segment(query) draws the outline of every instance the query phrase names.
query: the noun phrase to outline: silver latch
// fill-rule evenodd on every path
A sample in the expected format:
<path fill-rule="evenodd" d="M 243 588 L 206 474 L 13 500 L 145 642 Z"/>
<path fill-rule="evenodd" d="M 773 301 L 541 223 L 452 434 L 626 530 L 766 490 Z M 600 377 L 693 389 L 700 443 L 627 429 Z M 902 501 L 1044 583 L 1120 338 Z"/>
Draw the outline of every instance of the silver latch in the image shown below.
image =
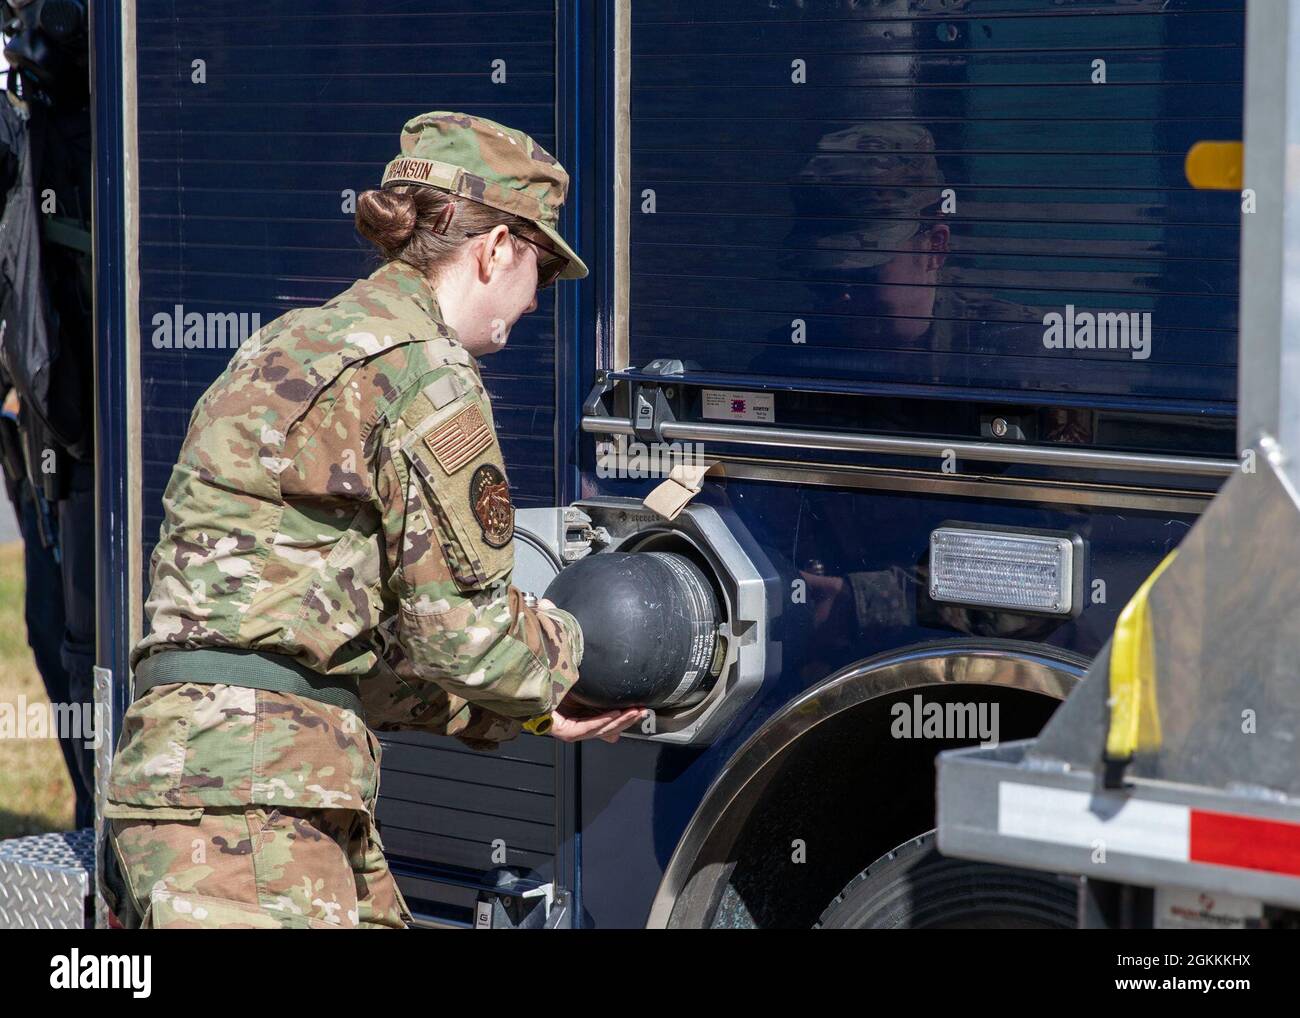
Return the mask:
<path fill-rule="evenodd" d="M 582 510 L 570 505 L 564 511 L 562 540 L 560 551 L 562 561 L 567 564 L 577 561 L 589 555 L 597 544 L 607 545 L 612 541 L 606 528 L 601 526 L 593 527 L 590 516 Z"/>

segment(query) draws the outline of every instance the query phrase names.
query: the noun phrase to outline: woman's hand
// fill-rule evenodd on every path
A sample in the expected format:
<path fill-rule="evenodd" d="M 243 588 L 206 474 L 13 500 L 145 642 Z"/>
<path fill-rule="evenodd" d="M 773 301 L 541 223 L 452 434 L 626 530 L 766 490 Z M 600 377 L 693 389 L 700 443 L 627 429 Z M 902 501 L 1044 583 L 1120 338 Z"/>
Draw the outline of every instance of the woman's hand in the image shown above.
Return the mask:
<path fill-rule="evenodd" d="M 552 711 L 552 726 L 548 734 L 565 742 L 574 742 L 597 737 L 611 743 L 617 742 L 621 732 L 649 713 L 644 708 L 636 707 L 614 710 L 592 715 L 581 713 L 581 707 L 570 703 L 567 698 Z"/>

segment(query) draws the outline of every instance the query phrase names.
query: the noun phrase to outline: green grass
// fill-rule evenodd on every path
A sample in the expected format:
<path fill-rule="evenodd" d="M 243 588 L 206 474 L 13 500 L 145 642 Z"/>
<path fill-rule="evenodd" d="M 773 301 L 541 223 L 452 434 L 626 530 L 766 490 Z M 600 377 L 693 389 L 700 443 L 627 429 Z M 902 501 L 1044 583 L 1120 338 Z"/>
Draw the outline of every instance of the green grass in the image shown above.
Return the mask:
<path fill-rule="evenodd" d="M 74 796 L 62 754 L 56 739 L 0 738 L 0 838 L 72 829 Z M 10 704 L 16 713 L 22 695 L 28 704 L 47 703 L 44 688 L 27 643 L 23 609 L 24 593 L 23 549 L 21 543 L 0 545 L 0 704 Z"/>

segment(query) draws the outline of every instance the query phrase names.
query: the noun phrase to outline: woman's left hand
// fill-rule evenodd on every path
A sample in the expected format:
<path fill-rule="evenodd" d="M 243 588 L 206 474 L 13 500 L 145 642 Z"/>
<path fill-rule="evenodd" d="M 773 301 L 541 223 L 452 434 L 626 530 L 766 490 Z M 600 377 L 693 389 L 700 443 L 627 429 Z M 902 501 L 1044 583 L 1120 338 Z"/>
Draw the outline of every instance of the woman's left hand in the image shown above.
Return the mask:
<path fill-rule="evenodd" d="M 552 711 L 552 726 L 548 734 L 565 742 L 574 742 L 597 737 L 611 743 L 617 742 L 621 733 L 649 713 L 644 708 L 636 707 L 608 711 L 592 715 L 580 715 L 571 705 L 563 702 Z"/>

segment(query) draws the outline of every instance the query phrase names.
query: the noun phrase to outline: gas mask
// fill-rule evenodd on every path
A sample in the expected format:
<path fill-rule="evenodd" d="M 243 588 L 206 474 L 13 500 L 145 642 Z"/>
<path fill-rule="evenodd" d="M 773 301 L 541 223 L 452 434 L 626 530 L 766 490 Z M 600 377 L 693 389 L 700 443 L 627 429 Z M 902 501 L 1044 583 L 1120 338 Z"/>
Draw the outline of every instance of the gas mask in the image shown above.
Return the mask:
<path fill-rule="evenodd" d="M 7 38 L 3 53 L 9 65 L 8 89 L 22 98 L 49 106 L 81 107 L 89 99 L 89 71 L 87 25 L 87 10 L 85 0 L 8 0 L 0 6 L 4 16 L 3 32 Z"/>

